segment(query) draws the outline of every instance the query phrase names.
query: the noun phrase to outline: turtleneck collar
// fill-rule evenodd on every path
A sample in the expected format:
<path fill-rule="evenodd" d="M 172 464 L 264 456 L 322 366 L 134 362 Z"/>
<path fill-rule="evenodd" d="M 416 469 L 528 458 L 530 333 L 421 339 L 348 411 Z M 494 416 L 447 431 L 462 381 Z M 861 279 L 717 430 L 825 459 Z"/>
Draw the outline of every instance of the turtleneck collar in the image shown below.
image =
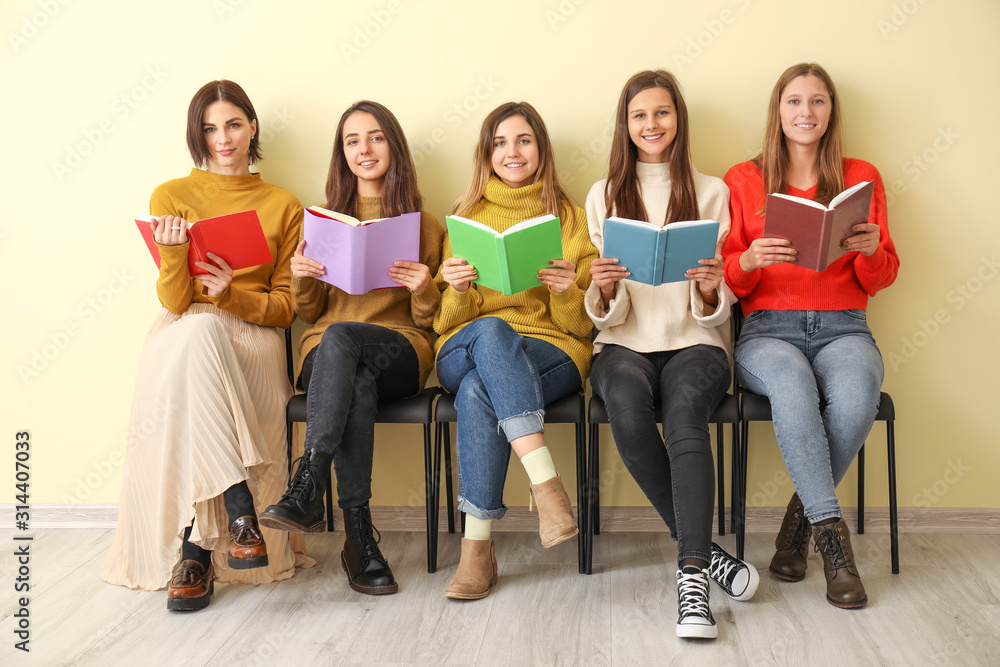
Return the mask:
<path fill-rule="evenodd" d="M 357 207 L 358 219 L 362 221 L 369 220 L 382 217 L 381 212 L 382 200 L 382 196 L 357 196 Z"/>
<path fill-rule="evenodd" d="M 491 176 L 484 190 L 483 202 L 495 215 L 512 220 L 520 221 L 536 217 L 545 213 L 544 203 L 541 198 L 543 185 L 541 181 L 518 188 L 510 188 L 494 175 Z"/>
<path fill-rule="evenodd" d="M 263 182 L 259 173 L 254 173 L 244 176 L 227 175 L 219 174 L 196 168 L 192 168 L 190 176 L 198 181 L 221 189 L 230 190 L 251 189 L 258 186 Z"/>
<path fill-rule="evenodd" d="M 670 183 L 670 163 L 646 163 L 636 161 L 636 173 L 640 182 L 647 185 L 660 184 L 666 184 Z"/>

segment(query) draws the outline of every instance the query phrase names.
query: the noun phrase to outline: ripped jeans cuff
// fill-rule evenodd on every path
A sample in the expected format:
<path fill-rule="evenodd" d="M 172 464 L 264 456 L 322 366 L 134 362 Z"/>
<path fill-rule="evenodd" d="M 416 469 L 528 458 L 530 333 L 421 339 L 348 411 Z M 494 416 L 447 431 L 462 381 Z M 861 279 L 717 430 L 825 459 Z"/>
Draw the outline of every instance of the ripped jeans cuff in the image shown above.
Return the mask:
<path fill-rule="evenodd" d="M 544 433 L 544 409 L 532 412 L 527 412 L 504 419 L 498 422 L 498 429 L 502 428 L 509 443 L 518 438 L 537 433 Z"/>

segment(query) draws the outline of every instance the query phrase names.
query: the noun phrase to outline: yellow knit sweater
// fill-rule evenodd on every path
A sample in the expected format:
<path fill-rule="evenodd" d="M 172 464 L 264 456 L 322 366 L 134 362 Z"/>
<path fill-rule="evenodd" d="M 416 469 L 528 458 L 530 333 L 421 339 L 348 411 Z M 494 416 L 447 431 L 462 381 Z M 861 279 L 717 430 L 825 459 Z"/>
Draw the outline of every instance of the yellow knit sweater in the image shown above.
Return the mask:
<path fill-rule="evenodd" d="M 440 335 L 435 348 L 438 353 L 447 340 L 469 322 L 485 317 L 498 317 L 509 323 L 518 333 L 552 343 L 571 357 L 579 370 L 582 383 L 588 378 L 591 361 L 591 345 L 588 338 L 593 325 L 584 308 L 584 295 L 590 282 L 589 263 L 599 255 L 589 239 L 586 212 L 577 206 L 564 201 L 561 218 L 563 258 L 576 264 L 577 280 L 564 294 L 552 293 L 547 286 L 542 285 L 511 296 L 473 283 L 467 291 L 460 293 L 446 283 L 439 272 L 436 280 L 442 291 L 441 306 L 434 321 L 434 328 Z M 541 195 L 541 182 L 515 189 L 507 187 L 497 177 L 492 176 L 479 203 L 464 216 L 487 225 L 498 231 L 503 231 L 518 223 L 545 213 Z M 450 241 L 446 236 L 441 256 L 442 261 L 452 256 Z M 572 226 L 569 217 L 570 210 L 573 214 Z"/>
<path fill-rule="evenodd" d="M 402 334 L 413 346 L 419 361 L 421 389 L 426 381 L 433 366 L 432 323 L 440 301 L 440 291 L 432 281 L 419 296 L 404 287 L 373 290 L 365 294 L 351 295 L 329 284 L 314 278 L 292 280 L 292 294 L 296 314 L 312 326 L 303 333 L 296 373 L 297 379 L 307 354 L 320 343 L 323 334 L 330 325 L 339 322 L 362 322 L 386 327 Z M 441 247 L 444 231 L 434 216 L 421 210 L 420 262 L 429 267 L 432 276 L 438 272 L 441 256 Z M 358 197 L 358 218 L 363 221 L 381 217 L 381 197 Z M 304 252 L 308 257 L 308 246 Z"/>
<path fill-rule="evenodd" d="M 161 262 L 156 288 L 160 303 L 175 314 L 183 314 L 192 302 L 210 303 L 248 322 L 264 326 L 287 328 L 294 319 L 290 291 L 291 274 L 290 263 L 300 232 L 304 212 L 296 198 L 282 188 L 263 182 L 259 174 L 244 176 L 221 175 L 193 168 L 189 176 L 169 181 L 157 187 L 151 196 L 150 211 L 152 216 L 176 215 L 190 222 L 221 215 L 255 209 L 274 261 L 268 264 L 236 270 L 230 285 L 219 297 L 208 297 L 200 280 L 191 277 L 187 261 L 189 243 L 175 246 L 158 246 Z"/>

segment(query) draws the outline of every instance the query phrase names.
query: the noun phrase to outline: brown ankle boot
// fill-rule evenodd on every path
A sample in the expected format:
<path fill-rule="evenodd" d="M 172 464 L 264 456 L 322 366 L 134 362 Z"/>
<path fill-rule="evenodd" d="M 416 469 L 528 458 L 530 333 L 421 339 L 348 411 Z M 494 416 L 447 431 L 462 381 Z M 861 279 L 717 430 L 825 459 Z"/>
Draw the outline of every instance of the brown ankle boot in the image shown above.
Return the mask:
<path fill-rule="evenodd" d="M 815 540 L 815 549 L 823 555 L 824 571 L 827 581 L 827 600 L 832 605 L 841 608 L 861 608 L 867 603 L 867 595 L 854 561 L 849 531 L 846 522 L 841 518 L 835 523 L 822 526 L 814 525 L 812 529 Z"/>
<path fill-rule="evenodd" d="M 778 534 L 775 541 L 776 552 L 773 557 L 768 570 L 777 578 L 788 581 L 800 581 L 804 578 L 807 566 L 808 548 L 810 533 L 810 525 L 804 514 L 803 505 L 796 493 L 790 499 Z"/>
<path fill-rule="evenodd" d="M 543 548 L 550 548 L 571 538 L 580 532 L 573 515 L 569 497 L 565 490 L 560 475 L 556 476 L 538 485 L 530 485 L 531 494 L 538 509 L 539 519 L 539 532 Z"/>
<path fill-rule="evenodd" d="M 446 589 L 445 596 L 454 599 L 478 599 L 486 597 L 490 591 L 490 587 L 498 583 L 497 565 L 493 540 L 472 540 L 461 538 L 462 549 L 458 570 Z"/>

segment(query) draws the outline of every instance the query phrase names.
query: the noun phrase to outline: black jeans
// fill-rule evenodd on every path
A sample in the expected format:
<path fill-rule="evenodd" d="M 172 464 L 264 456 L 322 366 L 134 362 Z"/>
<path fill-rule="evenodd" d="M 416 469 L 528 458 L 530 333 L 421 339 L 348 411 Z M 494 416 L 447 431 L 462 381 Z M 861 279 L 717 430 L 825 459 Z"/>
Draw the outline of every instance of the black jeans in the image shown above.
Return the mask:
<path fill-rule="evenodd" d="M 307 425 L 305 449 L 332 456 L 337 480 L 338 503 L 341 508 L 361 507 L 371 499 L 371 482 L 374 442 L 374 424 L 378 400 L 408 397 L 419 392 L 419 361 L 412 345 L 402 334 L 382 326 L 353 322 L 343 322 L 330 325 L 324 333 L 321 343 L 308 354 L 302 368 L 301 383 L 307 390 Z"/>
<path fill-rule="evenodd" d="M 695 557 L 710 562 L 715 480 L 708 420 L 730 385 L 731 375 L 726 353 L 720 348 L 702 345 L 666 352 L 639 353 L 618 345 L 606 345 L 594 359 L 591 376 L 593 389 L 605 402 L 613 435 L 624 464 L 678 542 L 678 561 Z M 658 398 L 662 404 L 659 416 L 653 410 Z M 662 438 L 657 428 L 658 416 L 663 428 Z"/>

